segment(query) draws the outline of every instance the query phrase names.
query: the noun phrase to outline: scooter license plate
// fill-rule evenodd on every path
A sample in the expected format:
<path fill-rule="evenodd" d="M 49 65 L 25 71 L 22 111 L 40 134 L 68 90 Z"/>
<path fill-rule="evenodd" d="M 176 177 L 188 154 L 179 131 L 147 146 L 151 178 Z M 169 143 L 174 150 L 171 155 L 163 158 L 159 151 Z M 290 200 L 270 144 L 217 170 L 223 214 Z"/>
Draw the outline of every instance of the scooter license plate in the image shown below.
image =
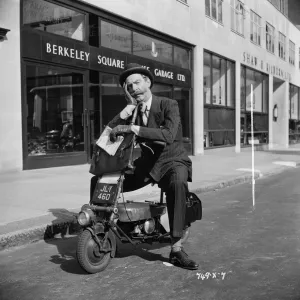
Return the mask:
<path fill-rule="evenodd" d="M 113 203 L 115 198 L 117 195 L 117 191 L 118 185 L 116 184 L 112 184 L 102 183 L 98 181 L 96 189 L 94 196 L 93 202 L 98 203 Z"/>

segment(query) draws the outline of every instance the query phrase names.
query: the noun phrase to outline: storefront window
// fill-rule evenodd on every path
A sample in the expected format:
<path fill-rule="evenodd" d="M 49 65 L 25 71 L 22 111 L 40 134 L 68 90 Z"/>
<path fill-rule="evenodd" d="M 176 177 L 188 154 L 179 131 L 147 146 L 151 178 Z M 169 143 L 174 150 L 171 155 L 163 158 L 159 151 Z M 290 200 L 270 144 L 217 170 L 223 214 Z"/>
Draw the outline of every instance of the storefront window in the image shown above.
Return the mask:
<path fill-rule="evenodd" d="M 28 65 L 26 69 L 27 103 L 27 123 L 28 155 L 30 156 L 45 155 L 54 153 L 58 153 L 80 151 L 84 151 L 84 130 L 83 125 L 84 121 L 83 106 L 83 75 L 75 72 L 49 67 L 40 67 Z"/>
<path fill-rule="evenodd" d="M 290 85 L 290 93 L 289 91 L 290 97 L 290 119 L 297 120 L 299 119 L 299 103 L 298 96 L 299 98 L 298 91 L 298 87 L 294 86 L 295 85 Z"/>
<path fill-rule="evenodd" d="M 240 83 L 241 81 L 240 97 L 240 101 L 241 111 L 244 111 L 246 107 L 246 68 L 242 67 L 241 70 L 241 78 Z"/>
<path fill-rule="evenodd" d="M 123 90 L 120 86 L 118 80 L 118 76 L 114 75 L 104 74 L 101 77 L 101 101 L 102 123 L 104 127 L 126 106 L 126 102 Z"/>
<path fill-rule="evenodd" d="M 102 46 L 120 51 L 124 52 L 131 53 L 131 43 L 132 45 L 131 31 L 122 27 L 103 21 L 101 21 L 101 46 Z"/>
<path fill-rule="evenodd" d="M 203 78 L 204 82 L 203 83 L 203 94 L 204 103 L 206 104 L 210 104 L 211 102 L 211 54 L 204 52 L 204 63 Z"/>
<path fill-rule="evenodd" d="M 268 113 L 269 111 L 269 101 L 268 103 L 269 95 L 269 77 L 267 76 L 263 76 L 263 113 Z"/>
<path fill-rule="evenodd" d="M 173 49 L 172 45 L 144 35 L 134 32 L 133 33 L 133 54 L 142 57 L 157 61 L 164 63 L 171 64 L 173 63 Z"/>
<path fill-rule="evenodd" d="M 291 144 L 300 143 L 300 119 L 299 110 L 300 92 L 300 88 L 291 84 L 290 83 L 289 92 L 290 111 L 289 130 L 289 143 Z"/>
<path fill-rule="evenodd" d="M 257 144 L 263 144 L 268 143 L 268 94 L 269 96 L 268 87 L 268 76 L 261 73 L 245 67 L 241 67 L 241 144 L 244 145 Z M 252 142 L 251 129 L 251 97 L 253 97 L 253 121 L 254 139 Z M 253 93 L 251 96 L 251 84 L 253 88 Z"/>
<path fill-rule="evenodd" d="M 179 108 L 180 112 L 182 126 L 183 132 L 183 136 L 184 140 L 190 140 L 190 115 L 189 111 L 190 95 L 190 90 L 187 88 L 174 87 L 174 99 L 178 101 Z"/>
<path fill-rule="evenodd" d="M 23 0 L 23 24 L 39 30 L 44 31 L 55 34 L 82 41 L 85 41 L 85 15 L 74 10 L 51 3 L 46 1 L 40 0 Z"/>
<path fill-rule="evenodd" d="M 174 64 L 179 67 L 187 69 L 191 68 L 190 67 L 190 59 L 189 50 L 175 46 L 174 47 Z"/>
<path fill-rule="evenodd" d="M 98 16 L 93 14 L 89 14 L 89 45 L 96 47 L 99 47 L 99 20 Z"/>
<path fill-rule="evenodd" d="M 94 71 L 90 70 L 89 73 L 89 96 L 88 101 L 89 113 L 90 139 L 91 143 L 90 152 L 90 158 L 92 157 L 93 149 L 93 144 L 96 142 L 100 135 L 102 131 L 101 113 L 100 106 L 100 75 L 98 71 Z"/>
<path fill-rule="evenodd" d="M 214 147 L 228 145 L 235 145 L 235 68 L 235 64 L 223 58 L 204 52 L 204 106 L 206 104 L 204 116 L 204 126 L 205 130 L 204 135 L 204 147 Z"/>
<path fill-rule="evenodd" d="M 151 89 L 151 91 L 154 95 L 162 97 L 172 98 L 172 87 L 168 85 L 161 84 L 155 83 Z"/>
<path fill-rule="evenodd" d="M 213 55 L 212 58 L 212 64 L 213 82 L 212 89 L 213 93 L 212 100 L 212 104 L 217 105 L 221 105 L 225 106 L 226 104 L 226 62 L 225 60 Z"/>
<path fill-rule="evenodd" d="M 204 64 L 203 83 L 204 103 L 219 106 L 226 106 L 235 107 L 235 64 L 225 59 L 209 53 L 204 52 Z"/>
<path fill-rule="evenodd" d="M 246 109 L 247 111 L 251 111 L 251 84 L 253 88 L 253 111 L 260 112 L 262 112 L 262 98 L 263 94 L 262 93 L 263 84 L 262 77 L 263 79 L 262 74 L 249 69 L 246 69 Z"/>

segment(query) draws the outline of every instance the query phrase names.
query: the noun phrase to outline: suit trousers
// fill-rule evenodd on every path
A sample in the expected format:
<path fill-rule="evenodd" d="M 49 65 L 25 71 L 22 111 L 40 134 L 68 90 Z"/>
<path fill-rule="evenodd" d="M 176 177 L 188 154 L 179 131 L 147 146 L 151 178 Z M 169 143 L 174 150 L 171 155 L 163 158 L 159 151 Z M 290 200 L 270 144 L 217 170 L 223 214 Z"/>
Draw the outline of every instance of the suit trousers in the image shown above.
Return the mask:
<path fill-rule="evenodd" d="M 186 201 L 188 190 L 188 185 L 187 181 L 188 177 L 188 168 L 184 164 L 176 163 L 174 162 L 172 166 L 166 172 L 158 183 L 158 186 L 165 192 L 168 212 L 170 231 L 171 236 L 175 238 L 179 238 L 183 236 L 183 231 L 188 224 L 185 223 L 186 205 Z M 150 184 L 151 180 L 145 181 L 149 176 L 143 167 L 138 165 L 133 174 L 125 174 L 125 179 L 123 183 L 123 191 L 124 193 L 136 190 Z M 97 176 L 91 177 L 90 196 L 91 200 L 97 181 Z"/>

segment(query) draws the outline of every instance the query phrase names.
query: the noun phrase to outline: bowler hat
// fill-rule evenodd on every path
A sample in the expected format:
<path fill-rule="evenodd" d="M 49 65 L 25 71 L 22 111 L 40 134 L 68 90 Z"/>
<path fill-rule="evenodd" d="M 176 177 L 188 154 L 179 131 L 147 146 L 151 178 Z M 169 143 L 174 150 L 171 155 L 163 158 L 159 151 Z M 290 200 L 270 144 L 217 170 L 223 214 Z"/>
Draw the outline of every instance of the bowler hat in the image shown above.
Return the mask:
<path fill-rule="evenodd" d="M 154 81 L 154 77 L 152 73 L 147 69 L 136 63 L 129 63 L 125 68 L 123 72 L 120 74 L 119 78 L 119 82 L 122 87 L 127 77 L 133 74 L 141 74 L 146 76 L 150 78 L 151 84 L 150 88 L 152 88 Z"/>

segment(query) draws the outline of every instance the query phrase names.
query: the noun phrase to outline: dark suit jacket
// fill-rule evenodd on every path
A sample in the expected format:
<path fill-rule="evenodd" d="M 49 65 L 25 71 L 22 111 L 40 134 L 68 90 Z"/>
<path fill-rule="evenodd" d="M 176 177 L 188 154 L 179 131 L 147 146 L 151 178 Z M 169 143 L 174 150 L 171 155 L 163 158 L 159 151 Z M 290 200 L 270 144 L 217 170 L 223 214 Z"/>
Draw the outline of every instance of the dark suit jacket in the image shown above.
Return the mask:
<path fill-rule="evenodd" d="M 182 127 L 178 105 L 177 101 L 168 98 L 152 95 L 152 102 L 149 114 L 147 126 L 141 125 L 140 131 L 137 140 L 140 144 L 142 155 L 136 162 L 137 166 L 141 167 L 149 173 L 154 180 L 158 182 L 169 169 L 177 164 L 181 165 L 183 164 L 187 166 L 188 170 L 188 181 L 192 181 L 192 163 L 185 150 L 182 141 Z M 109 122 L 108 126 L 112 128 L 118 125 L 129 124 L 131 118 L 124 120 L 120 118 L 120 113 L 113 120 Z M 165 148 L 151 143 L 151 141 L 162 141 L 166 143 Z M 154 154 L 148 150 L 147 146 L 149 146 L 153 149 Z"/>

